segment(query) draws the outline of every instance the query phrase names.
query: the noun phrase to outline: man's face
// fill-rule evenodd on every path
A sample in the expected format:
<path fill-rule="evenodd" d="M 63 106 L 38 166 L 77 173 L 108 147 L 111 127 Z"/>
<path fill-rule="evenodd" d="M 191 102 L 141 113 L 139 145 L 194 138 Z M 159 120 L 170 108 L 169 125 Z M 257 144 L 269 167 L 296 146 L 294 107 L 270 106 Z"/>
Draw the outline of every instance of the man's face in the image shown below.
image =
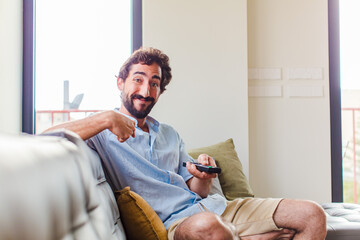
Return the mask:
<path fill-rule="evenodd" d="M 130 115 L 138 119 L 143 119 L 148 115 L 160 96 L 161 69 L 158 64 L 154 63 L 151 65 L 140 64 L 140 63 L 131 66 L 129 74 L 125 81 L 119 78 L 117 83 L 119 89 L 122 93 L 121 97 L 123 105 Z"/>

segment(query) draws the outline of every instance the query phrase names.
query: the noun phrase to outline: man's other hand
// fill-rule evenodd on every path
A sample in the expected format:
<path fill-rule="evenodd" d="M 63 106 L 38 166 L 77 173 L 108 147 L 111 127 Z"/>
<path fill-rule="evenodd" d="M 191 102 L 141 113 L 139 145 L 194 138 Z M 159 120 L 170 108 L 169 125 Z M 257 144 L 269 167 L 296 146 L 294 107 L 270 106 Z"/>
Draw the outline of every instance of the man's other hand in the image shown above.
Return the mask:
<path fill-rule="evenodd" d="M 195 165 L 190 163 L 191 162 L 187 162 L 187 166 L 186 166 L 189 172 L 195 177 L 201 179 L 207 179 L 216 178 L 216 173 L 209 173 L 198 171 Z M 203 164 L 201 165 L 216 167 L 215 161 L 213 158 L 206 154 L 200 154 L 198 158 L 198 163 Z"/>

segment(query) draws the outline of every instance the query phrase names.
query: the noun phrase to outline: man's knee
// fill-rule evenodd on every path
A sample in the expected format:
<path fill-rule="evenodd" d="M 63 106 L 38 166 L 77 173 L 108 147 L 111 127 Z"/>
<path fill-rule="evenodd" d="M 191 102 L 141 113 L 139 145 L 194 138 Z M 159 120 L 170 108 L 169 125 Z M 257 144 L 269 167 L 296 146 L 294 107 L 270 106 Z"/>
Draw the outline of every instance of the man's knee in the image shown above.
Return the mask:
<path fill-rule="evenodd" d="M 300 208 L 303 213 L 304 221 L 309 223 L 310 225 L 310 221 L 313 224 L 317 223 L 317 225 L 325 225 L 326 223 L 326 217 L 325 213 L 323 209 L 320 205 L 315 202 L 306 200 L 300 200 Z"/>
<path fill-rule="evenodd" d="M 306 223 L 307 223 L 306 227 L 310 229 L 312 233 L 319 237 L 319 239 L 325 239 L 326 233 L 327 235 L 326 222 L 326 216 L 324 211 L 322 207 L 318 204 L 314 202 L 310 201 L 306 201 L 305 206 L 306 206 L 304 210 L 307 215 L 307 219 L 305 219 Z"/>
<path fill-rule="evenodd" d="M 318 204 L 314 202 L 310 201 L 307 201 L 308 214 L 312 221 L 313 222 L 317 223 L 318 226 L 324 228 L 326 231 L 326 217 L 325 212 L 322 207 Z"/>
<path fill-rule="evenodd" d="M 177 228 L 175 231 L 174 239 L 177 240 L 187 239 L 191 239 L 195 240 L 199 239 L 209 240 L 213 239 L 222 240 L 234 239 L 235 235 L 234 234 L 234 228 L 227 223 L 223 222 L 221 218 L 217 215 L 209 212 L 202 212 L 204 213 L 199 213 L 192 216 L 183 221 Z"/>
<path fill-rule="evenodd" d="M 324 211 L 322 207 L 318 204 L 312 201 L 304 200 L 295 200 L 283 199 L 280 203 L 276 212 L 275 211 L 274 219 L 277 225 L 279 222 L 279 227 L 282 227 L 294 229 L 299 232 L 308 231 L 315 232 L 321 236 L 326 235 L 326 216 Z"/>

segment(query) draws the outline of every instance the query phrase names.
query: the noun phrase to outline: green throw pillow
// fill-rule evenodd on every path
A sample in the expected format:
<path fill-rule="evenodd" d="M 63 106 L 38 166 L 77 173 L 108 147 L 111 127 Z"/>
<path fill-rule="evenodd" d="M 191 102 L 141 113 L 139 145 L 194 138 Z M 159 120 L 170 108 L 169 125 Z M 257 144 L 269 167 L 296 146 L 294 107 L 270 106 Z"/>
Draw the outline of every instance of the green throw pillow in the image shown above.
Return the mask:
<path fill-rule="evenodd" d="M 196 160 L 200 154 L 205 153 L 214 158 L 218 167 L 220 167 L 223 171 L 219 174 L 219 178 L 222 189 L 225 196 L 228 200 L 232 200 L 237 198 L 248 197 L 254 197 L 253 192 L 242 170 L 242 166 L 234 147 L 233 139 L 230 138 L 224 142 L 221 142 L 217 144 L 205 147 L 194 149 L 188 151 L 189 155 Z"/>

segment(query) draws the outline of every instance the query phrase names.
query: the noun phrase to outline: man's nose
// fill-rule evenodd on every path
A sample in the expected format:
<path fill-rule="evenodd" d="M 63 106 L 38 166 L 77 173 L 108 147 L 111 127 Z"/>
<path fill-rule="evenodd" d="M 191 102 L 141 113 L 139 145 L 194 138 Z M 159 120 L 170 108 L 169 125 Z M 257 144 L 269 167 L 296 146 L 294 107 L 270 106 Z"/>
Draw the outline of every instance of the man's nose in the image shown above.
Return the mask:
<path fill-rule="evenodd" d="M 144 97 L 146 97 L 150 96 L 150 84 L 148 83 L 143 83 L 140 90 L 140 94 Z"/>

